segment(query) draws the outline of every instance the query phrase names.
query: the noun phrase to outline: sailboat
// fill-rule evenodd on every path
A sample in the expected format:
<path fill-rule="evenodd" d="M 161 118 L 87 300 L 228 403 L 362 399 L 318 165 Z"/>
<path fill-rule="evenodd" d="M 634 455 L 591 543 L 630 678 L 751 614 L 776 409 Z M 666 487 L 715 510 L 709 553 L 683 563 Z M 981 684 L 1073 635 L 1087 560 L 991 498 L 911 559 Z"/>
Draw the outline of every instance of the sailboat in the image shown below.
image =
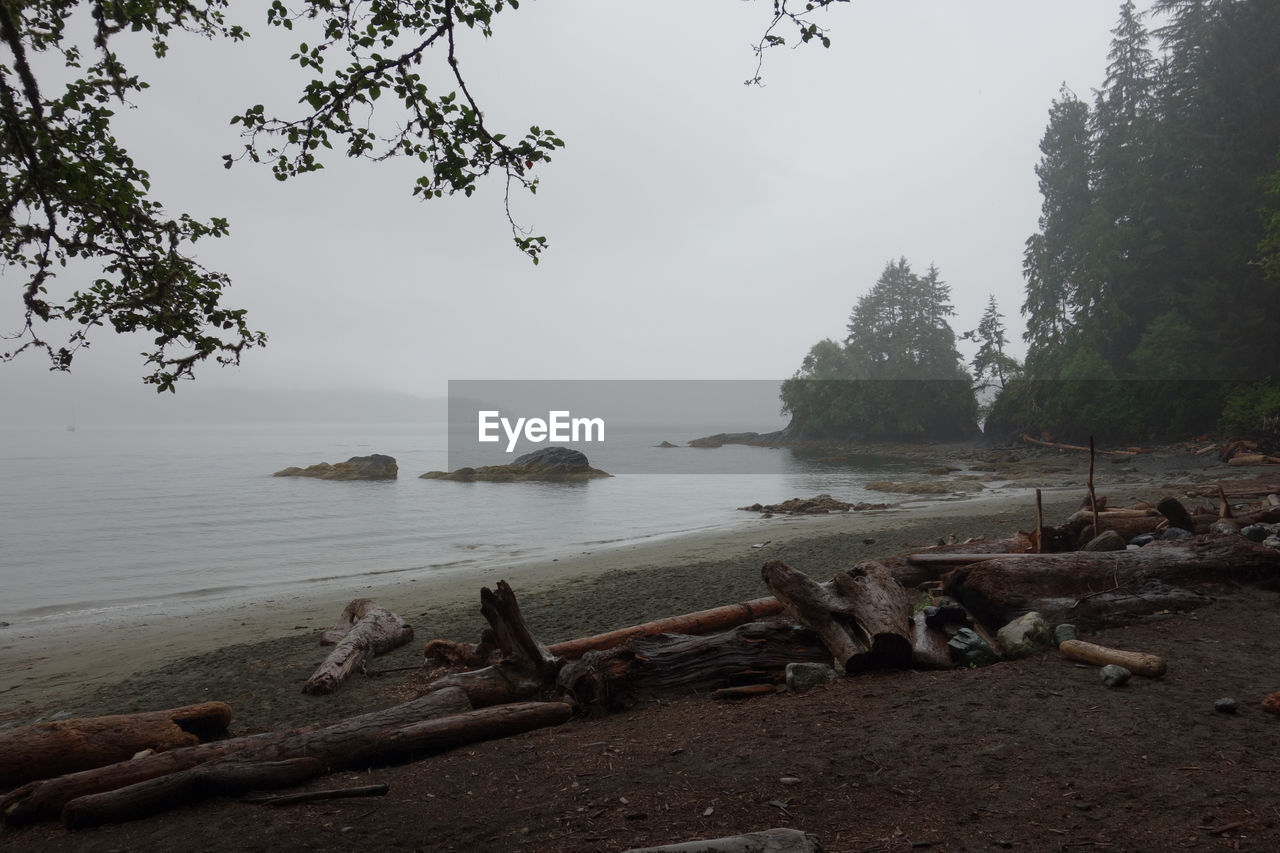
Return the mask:
<path fill-rule="evenodd" d="M 74 416 L 66 427 L 66 431 L 71 432 L 76 432 L 76 426 Z"/>

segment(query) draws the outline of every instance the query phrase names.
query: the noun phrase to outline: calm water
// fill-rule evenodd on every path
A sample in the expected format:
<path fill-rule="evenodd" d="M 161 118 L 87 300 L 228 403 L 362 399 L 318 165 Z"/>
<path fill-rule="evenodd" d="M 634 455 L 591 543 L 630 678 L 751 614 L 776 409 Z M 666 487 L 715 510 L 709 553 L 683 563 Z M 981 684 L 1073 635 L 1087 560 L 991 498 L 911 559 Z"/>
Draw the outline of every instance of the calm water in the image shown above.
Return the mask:
<path fill-rule="evenodd" d="M 828 492 L 847 500 L 885 500 L 861 487 L 869 480 L 910 473 L 904 464 L 872 457 L 834 462 L 764 448 L 730 447 L 711 450 L 653 448 L 665 435 L 616 436 L 590 460 L 608 471 L 611 454 L 689 454 L 689 471 L 699 470 L 699 454 L 718 454 L 715 468 L 741 474 L 635 474 L 581 484 L 469 484 L 420 480 L 418 473 L 447 467 L 444 424 L 292 425 L 79 427 L 75 432 L 33 427 L 0 428 L 0 619 L 16 627 L 59 620 L 117 616 L 148 607 L 207 607 L 329 585 L 354 588 L 375 576 L 422 577 L 441 572 L 463 572 L 743 523 L 755 517 L 734 507 Z M 333 482 L 269 476 L 285 466 L 339 461 L 375 452 L 397 457 L 401 479 L 390 482 Z"/>

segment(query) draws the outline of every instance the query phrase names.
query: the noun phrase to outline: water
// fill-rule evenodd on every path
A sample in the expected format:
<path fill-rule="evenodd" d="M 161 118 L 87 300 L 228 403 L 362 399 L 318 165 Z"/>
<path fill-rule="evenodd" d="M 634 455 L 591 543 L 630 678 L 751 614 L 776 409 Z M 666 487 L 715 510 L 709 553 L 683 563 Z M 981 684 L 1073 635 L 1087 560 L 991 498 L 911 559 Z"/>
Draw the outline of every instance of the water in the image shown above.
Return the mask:
<path fill-rule="evenodd" d="M 418 473 L 447 467 L 445 423 L 396 425 L 80 426 L 75 432 L 32 427 L 0 427 L 0 585 L 0 619 L 16 627 L 123 615 L 148 608 L 203 608 L 324 587 L 357 588 L 373 579 L 411 579 L 443 572 L 468 572 L 746 523 L 755 516 L 734 507 L 826 492 L 849 501 L 886 499 L 862 488 L 868 480 L 910 476 L 908 463 L 872 456 L 832 461 L 783 450 L 734 446 L 711 450 L 654 448 L 667 435 L 639 434 L 616 436 L 592 454 L 591 463 L 608 471 L 610 457 L 630 464 L 645 454 L 688 454 L 687 471 L 706 469 L 707 454 L 716 454 L 714 468 L 742 473 L 633 474 L 579 484 L 461 483 L 420 480 Z M 397 457 L 401 479 L 387 482 L 335 482 L 269 476 L 275 470 L 377 452 Z M 664 456 L 659 470 L 672 470 L 671 456 Z"/>

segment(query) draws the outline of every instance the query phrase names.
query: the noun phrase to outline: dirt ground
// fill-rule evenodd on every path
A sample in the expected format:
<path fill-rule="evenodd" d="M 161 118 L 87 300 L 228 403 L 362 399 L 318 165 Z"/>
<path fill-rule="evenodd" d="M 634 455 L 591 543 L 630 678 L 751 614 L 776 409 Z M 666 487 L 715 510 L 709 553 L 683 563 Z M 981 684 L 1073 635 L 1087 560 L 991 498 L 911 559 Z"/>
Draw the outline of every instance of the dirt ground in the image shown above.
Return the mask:
<path fill-rule="evenodd" d="M 609 851 L 786 826 L 806 830 L 828 851 L 971 850 L 1280 850 L 1280 719 L 1260 710 L 1261 698 L 1280 687 L 1280 594 L 1238 589 L 1196 612 L 1163 615 L 1089 637 L 1096 641 L 1164 656 L 1169 671 L 1161 680 L 1136 679 L 1122 689 L 1104 687 L 1095 668 L 1073 664 L 1055 652 L 975 670 L 867 674 L 801 695 L 784 693 L 726 704 L 698 695 L 656 700 L 629 712 L 473 746 L 403 765 L 321 778 L 314 789 L 386 782 L 388 795 L 275 808 L 227 800 L 207 802 L 136 822 L 71 833 L 56 825 L 2 831 L 0 848 L 29 851 L 311 851 L 365 849 L 428 851 Z M 1214 711 L 1214 701 L 1233 696 L 1241 705 L 1233 716 Z"/>

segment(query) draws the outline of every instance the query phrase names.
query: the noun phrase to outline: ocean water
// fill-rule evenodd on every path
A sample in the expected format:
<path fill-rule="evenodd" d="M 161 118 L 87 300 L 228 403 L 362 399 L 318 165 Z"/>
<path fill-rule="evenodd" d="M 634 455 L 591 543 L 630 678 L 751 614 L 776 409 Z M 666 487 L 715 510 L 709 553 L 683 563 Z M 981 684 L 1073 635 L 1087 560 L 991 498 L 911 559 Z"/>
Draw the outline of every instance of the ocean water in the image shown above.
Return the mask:
<path fill-rule="evenodd" d="M 597 452 L 584 446 L 597 468 L 625 458 L 630 469 L 647 454 L 687 454 L 687 467 L 662 456 L 660 470 L 685 469 L 693 473 L 629 474 L 581 484 L 461 483 L 421 480 L 417 474 L 447 467 L 446 424 L 384 425 L 82 426 L 74 431 L 32 427 L 0 427 L 0 621 L 24 627 L 125 616 L 163 607 L 168 612 L 213 607 L 329 586 L 355 589 L 373 579 L 420 578 L 443 572 L 468 572 L 745 523 L 756 516 L 735 507 L 827 492 L 849 501 L 886 499 L 862 488 L 868 480 L 909 476 L 912 464 L 872 455 L 834 461 L 778 449 L 730 446 L 713 450 L 655 448 L 668 434 L 616 434 Z M 334 482 L 270 476 L 282 468 L 376 453 L 397 457 L 401 479 L 387 482 Z M 705 465 L 706 454 L 716 454 L 714 466 Z"/>

